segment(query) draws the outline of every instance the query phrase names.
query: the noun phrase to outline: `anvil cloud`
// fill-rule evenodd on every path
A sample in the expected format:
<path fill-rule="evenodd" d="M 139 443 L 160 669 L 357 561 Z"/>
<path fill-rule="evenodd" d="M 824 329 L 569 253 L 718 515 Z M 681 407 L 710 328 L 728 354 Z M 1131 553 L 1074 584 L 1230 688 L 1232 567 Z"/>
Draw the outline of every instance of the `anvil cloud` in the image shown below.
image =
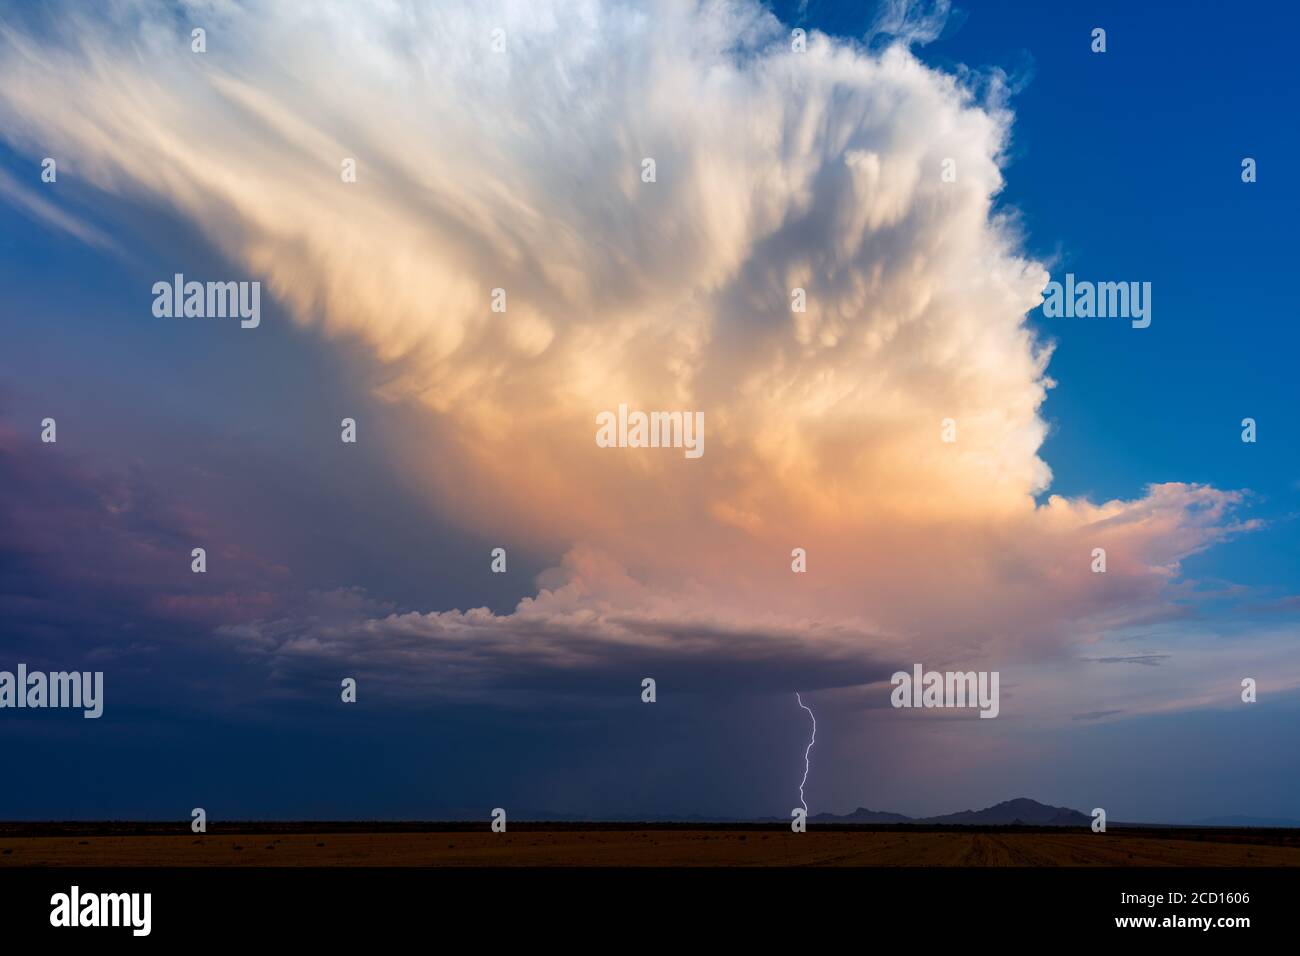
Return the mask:
<path fill-rule="evenodd" d="M 520 669 L 574 671 L 602 658 L 707 657 L 810 669 L 800 688 L 878 679 L 876 662 L 923 660 L 938 666 L 1059 656 L 1074 642 L 1178 613 L 1170 594 L 1182 559 L 1247 526 L 1232 516 L 1243 496 L 1196 484 L 1153 484 L 1136 500 L 1046 499 L 1052 472 L 1040 456 L 1051 349 L 1026 326 L 1049 275 L 1021 252 L 1014 220 L 996 206 L 1013 118 L 995 77 L 981 96 L 957 77 L 925 66 L 903 44 L 876 51 L 811 32 L 804 53 L 792 50 L 789 31 L 756 2 L 639 4 L 547 0 L 459 3 L 190 2 L 182 7 L 132 0 L 95 12 L 62 8 L 56 23 L 0 25 L 0 127 L 12 148 L 60 158 L 60 170 L 108 195 L 152 204 L 189 223 L 301 324 L 369 365 L 383 399 L 417 412 L 425 428 L 384 450 L 431 506 L 506 545 L 552 556 L 554 565 L 512 615 L 462 609 L 233 621 L 219 631 L 240 645 L 279 657 L 440 662 L 504 680 Z M 703 411 L 709 426 L 708 455 L 596 447 L 594 415 L 621 405 Z M 790 573 L 791 548 L 808 549 L 808 574 Z M 190 52 L 190 27 L 207 29 L 207 53 Z M 1094 547 L 1109 552 L 1108 574 L 1090 573 Z M 492 289 L 508 291 L 507 312 L 490 310 Z M 794 288 L 807 290 L 807 312 L 790 310 Z M 339 176 L 346 158 L 357 160 L 357 183 Z M 939 440 L 946 418 L 956 421 L 957 442 Z M 655 159 L 655 182 L 641 181 L 643 159 Z"/>

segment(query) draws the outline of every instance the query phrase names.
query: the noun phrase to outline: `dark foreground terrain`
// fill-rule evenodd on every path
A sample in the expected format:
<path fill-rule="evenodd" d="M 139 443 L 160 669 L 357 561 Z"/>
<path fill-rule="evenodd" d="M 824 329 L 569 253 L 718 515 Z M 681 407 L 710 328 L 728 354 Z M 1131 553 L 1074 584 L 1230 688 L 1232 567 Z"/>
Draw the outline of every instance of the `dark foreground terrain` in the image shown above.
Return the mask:
<path fill-rule="evenodd" d="M 485 824 L 302 823 L 228 823 L 211 826 L 206 834 L 192 834 L 187 826 L 128 823 L 0 823 L 0 866 L 224 867 L 229 866 L 430 866 L 451 867 L 556 866 L 605 867 L 746 866 L 1134 867 L 1149 866 L 1300 866 L 1300 830 L 1114 827 L 1102 835 L 1083 828 L 971 827 L 811 827 L 807 833 L 795 834 L 786 827 L 511 823 L 508 833 L 493 834 Z"/>

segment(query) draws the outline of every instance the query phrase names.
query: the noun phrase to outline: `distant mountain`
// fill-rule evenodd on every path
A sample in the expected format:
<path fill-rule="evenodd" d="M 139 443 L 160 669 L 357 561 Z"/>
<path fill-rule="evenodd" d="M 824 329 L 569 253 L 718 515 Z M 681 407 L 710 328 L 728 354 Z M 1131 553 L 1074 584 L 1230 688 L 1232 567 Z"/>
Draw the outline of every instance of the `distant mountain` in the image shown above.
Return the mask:
<path fill-rule="evenodd" d="M 944 825 L 980 825 L 1087 826 L 1091 825 L 1091 817 L 1070 808 L 1049 806 L 1027 798 L 1017 798 L 977 811 L 968 810 L 946 815 L 928 818 L 917 822 Z"/>
<path fill-rule="evenodd" d="M 850 824 L 871 825 L 896 824 L 974 826 L 1045 826 L 1086 827 L 1091 825 L 1091 817 L 1071 808 L 1050 806 L 1028 798 L 1016 798 L 979 810 L 966 810 L 949 814 L 918 818 L 898 813 L 860 807 L 847 814 L 818 813 L 809 817 L 808 822 L 814 824 Z M 522 821 L 587 822 L 628 823 L 645 822 L 685 825 L 696 824 L 789 823 L 789 817 L 764 817 L 746 820 L 724 815 L 673 815 L 634 813 L 607 816 L 596 822 L 581 815 L 548 811 L 521 811 L 511 819 Z M 1126 823 L 1115 820 L 1108 821 L 1114 827 L 1172 827 L 1185 826 L 1263 828 L 1300 828 L 1300 820 L 1287 818 L 1271 818 L 1240 815 L 1225 815 L 1183 823 Z M 481 812 L 467 811 L 463 814 L 445 819 L 480 819 Z"/>
<path fill-rule="evenodd" d="M 1300 820 L 1285 818 L 1271 818 L 1240 815 L 1227 815 L 1193 821 L 1190 826 L 1231 827 L 1280 828 L 1295 828 L 1300 827 Z"/>
<path fill-rule="evenodd" d="M 853 812 L 843 815 L 838 815 L 827 813 L 820 813 L 809 818 L 809 822 L 854 823 L 875 823 L 879 824 L 916 822 L 911 818 L 901 814 L 883 811 L 876 811 L 860 807 Z"/>
<path fill-rule="evenodd" d="M 1000 826 L 1011 825 L 1044 826 L 1090 826 L 1091 817 L 1070 808 L 1049 806 L 1027 798 L 1017 798 L 977 811 L 968 810 L 945 815 L 923 818 L 913 818 L 900 814 L 859 808 L 849 814 L 841 815 L 822 813 L 809 818 L 810 823 L 906 823 L 932 825 Z"/>

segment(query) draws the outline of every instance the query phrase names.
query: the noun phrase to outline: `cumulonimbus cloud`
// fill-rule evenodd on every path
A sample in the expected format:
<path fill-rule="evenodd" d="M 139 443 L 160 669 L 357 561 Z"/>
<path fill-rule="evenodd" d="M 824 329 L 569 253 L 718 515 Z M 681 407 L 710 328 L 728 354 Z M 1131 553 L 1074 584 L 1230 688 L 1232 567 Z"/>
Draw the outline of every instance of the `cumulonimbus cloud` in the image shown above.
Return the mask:
<path fill-rule="evenodd" d="M 192 2 L 181 8 L 135 0 L 90 13 L 60 7 L 57 24 L 0 27 L 0 124 L 11 143 L 34 154 L 67 156 L 67 169 L 103 190 L 169 206 L 282 302 L 293 320 L 369 358 L 387 398 L 421 410 L 428 432 L 388 451 L 438 507 L 502 539 L 556 554 L 558 571 L 511 618 L 471 611 L 371 618 L 315 639 L 298 627 L 249 624 L 243 637 L 289 654 L 344 641 L 423 636 L 426 653 L 453 634 L 478 631 L 504 648 L 525 624 L 535 666 L 575 667 L 580 631 L 602 643 L 680 646 L 692 629 L 743 657 L 758 651 L 725 635 L 801 633 L 809 660 L 840 660 L 850 632 L 865 659 L 923 652 L 940 657 L 1054 653 L 1068 640 L 1172 613 L 1165 591 L 1183 559 L 1244 526 L 1231 517 L 1241 495 L 1189 484 L 1154 485 L 1137 501 L 1035 500 L 1052 478 L 1040 454 L 1050 348 L 1025 325 L 1047 279 L 996 204 L 1012 115 L 996 93 L 979 98 L 957 78 L 923 64 L 902 44 L 876 52 L 814 32 L 797 51 L 786 28 L 757 2 L 671 2 L 654 6 L 593 0 L 414 3 Z M 597 448 L 595 414 L 619 406 L 705 412 L 707 453 L 694 461 L 667 450 Z M 791 574 L 791 548 L 807 548 L 809 573 Z M 1108 548 L 1108 574 L 1090 573 L 1092 548 Z M 207 53 L 191 52 L 190 28 L 207 29 Z M 492 289 L 506 289 L 507 312 L 492 312 Z M 339 176 L 346 158 L 357 161 L 355 184 Z M 796 287 L 806 292 L 807 311 L 791 310 Z M 950 417 L 958 440 L 940 440 Z"/>

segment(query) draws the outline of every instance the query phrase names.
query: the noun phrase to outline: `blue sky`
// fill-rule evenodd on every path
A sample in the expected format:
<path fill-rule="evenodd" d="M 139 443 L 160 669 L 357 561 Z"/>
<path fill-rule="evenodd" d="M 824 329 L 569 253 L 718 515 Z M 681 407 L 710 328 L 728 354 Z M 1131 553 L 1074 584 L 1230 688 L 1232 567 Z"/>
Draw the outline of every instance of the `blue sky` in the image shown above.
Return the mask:
<path fill-rule="evenodd" d="M 807 731 L 786 681 L 799 681 L 820 714 L 809 805 L 841 813 L 860 805 L 918 815 L 980 806 L 1022 795 L 1127 819 L 1180 820 L 1230 813 L 1300 817 L 1300 766 L 1294 752 L 1300 465 L 1295 417 L 1292 229 L 1297 213 L 1292 10 L 1229 17 L 1208 5 L 1023 3 L 974 4 L 948 12 L 938 39 L 912 47 L 920 63 L 986 91 L 990 70 L 1005 73 L 1011 122 L 994 210 L 1014 216 L 1022 253 L 1059 277 L 1152 282 L 1153 324 L 1029 316 L 1028 326 L 1053 344 L 1040 457 L 1053 475 L 1032 497 L 1132 503 L 1131 534 L 1154 566 L 1177 562 L 1176 581 L 1154 572 L 1095 618 L 1016 610 L 1033 580 L 1013 578 L 983 597 L 989 618 L 928 640 L 941 618 L 878 609 L 880 632 L 927 635 L 918 645 L 879 643 L 848 659 L 833 641 L 799 652 L 735 645 L 742 635 L 782 638 L 784 625 L 718 614 L 719 641 L 657 618 L 654 631 L 700 641 L 701 653 L 622 644 L 572 668 L 514 665 L 516 604 L 566 580 L 593 606 L 649 619 L 658 608 L 766 580 L 734 555 L 762 550 L 688 508 L 627 507 L 626 525 L 596 520 L 570 537 L 557 530 L 609 490 L 589 469 L 555 472 L 571 491 L 561 494 L 525 448 L 515 463 L 472 471 L 477 436 L 452 422 L 459 393 L 439 393 L 429 408 L 408 373 L 472 369 L 472 390 L 532 395 L 540 407 L 573 376 L 540 369 L 548 352 L 496 364 L 473 351 L 428 364 L 415 347 L 398 361 L 375 358 L 403 333 L 383 315 L 352 325 L 300 290 L 331 288 L 335 273 L 297 252 L 310 235 L 274 247 L 277 259 L 300 267 L 264 282 L 263 323 L 254 335 L 222 322 L 163 323 L 149 315 L 147 289 L 161 276 L 254 276 L 259 239 L 293 233 L 223 224 L 219 205 L 186 206 L 163 147 L 155 171 L 115 175 L 116 147 L 67 155 L 55 192 L 39 183 L 39 130 L 53 139 L 76 128 L 26 112 L 20 92 L 0 102 L 13 134 L 0 134 L 0 423 L 3 429 L 0 664 L 105 669 L 107 716 L 0 711 L 0 746 L 29 781 L 0 795 L 0 817 L 181 817 L 201 805 L 215 817 L 426 817 L 510 807 L 575 814 L 785 814 Z M 565 219 L 569 182 L 555 181 L 548 225 L 553 245 L 501 242 L 536 271 L 564 271 L 573 234 L 610 228 L 588 272 L 652 259 L 632 288 L 648 315 L 646 288 L 693 287 L 671 247 L 690 243 L 690 219 L 662 249 L 621 217 L 617 196 L 588 181 L 594 219 Z M 999 721 L 908 721 L 877 693 L 889 670 L 941 652 L 998 662 L 1010 691 Z M 419 615 L 411 627 L 443 628 L 439 613 L 480 607 L 497 615 L 484 641 L 452 661 L 505 659 L 480 685 L 457 688 L 442 657 L 426 664 L 389 615 Z M 1168 555 L 1143 518 L 1147 486 L 1171 481 L 1249 493 L 1205 531 L 1179 508 Z M 861 57 L 881 55 L 871 4 L 773 4 L 780 21 L 862 42 Z M 803 621 L 856 623 L 848 573 L 811 598 Z M 945 533 L 943 522 L 881 530 L 869 520 L 855 547 L 879 552 Z M 77 43 L 31 13 L 3 6 L 2 20 L 37 45 Z M 598 317 L 633 299 L 620 272 L 591 283 L 585 304 Z M 1241 669 L 1281 663 L 1259 704 L 1230 706 Z M 531 182 L 518 143 L 485 157 L 507 189 Z M 70 214 L 108 242 L 89 244 L 31 209 L 19 191 Z M 196 591 L 184 557 L 195 539 L 213 542 L 212 590 Z M 42 94 L 57 105 L 85 82 L 97 123 L 118 121 L 90 76 Z M 338 705 L 338 674 L 380 659 L 353 708 Z M 426 183 L 399 202 L 434 221 L 455 204 Z M 582 139 L 582 118 L 567 107 L 542 143 L 554 152 Z M 487 227 L 435 247 L 471 270 Z M 546 625 L 565 635 L 555 654 L 590 650 L 565 606 Z M 602 95 L 586 91 L 596 150 L 613 148 Z M 340 456 L 336 421 L 350 414 L 363 423 L 361 454 Z M 1085 691 L 1046 720 L 1027 709 L 1066 684 Z M 1249 663 L 1222 673 L 1226 704 L 1199 697 L 1238 646 Z M 245 153 L 274 167 L 274 138 L 250 124 Z M 501 514 L 455 488 L 513 486 Z M 511 527 L 509 575 L 486 574 L 486 555 Z M 687 206 L 699 220 L 730 208 L 713 184 Z M 284 78 L 248 55 L 229 74 L 270 83 Z M 663 479 L 684 502 L 723 480 Z M 646 708 L 636 694 L 646 667 L 658 676 L 661 700 Z M 813 561 L 846 545 L 809 524 Z M 650 392 L 667 373 L 647 366 L 623 383 Z M 111 22 L 104 49 L 119 54 L 132 25 Z M 58 419 L 58 446 L 39 446 L 35 422 Z M 1152 664 L 1087 664 L 1126 653 L 1158 656 Z M 1019 615 L 1031 625 L 1005 643 L 996 628 Z M 636 587 L 583 550 L 614 554 Z M 897 120 L 902 140 L 928 121 L 923 112 Z M 978 549 L 956 562 L 995 566 L 1002 559 Z M 1088 51 L 1094 26 L 1107 29 L 1107 53 Z M 1239 164 L 1256 158 L 1260 181 L 1242 184 Z M 1258 421 L 1258 442 L 1240 441 L 1242 417 Z M 19 66 L 11 44 L 0 49 L 0 73 Z M 730 383 L 731 360 L 715 359 L 715 382 Z M 214 26 L 211 59 L 220 66 L 225 36 Z M 654 508 L 666 527 L 696 529 L 657 539 Z M 435 155 L 424 167 L 454 170 L 456 159 Z M 1259 528 L 1218 533 L 1234 521 L 1259 521 Z M 274 88 L 290 108 L 301 89 Z"/>

